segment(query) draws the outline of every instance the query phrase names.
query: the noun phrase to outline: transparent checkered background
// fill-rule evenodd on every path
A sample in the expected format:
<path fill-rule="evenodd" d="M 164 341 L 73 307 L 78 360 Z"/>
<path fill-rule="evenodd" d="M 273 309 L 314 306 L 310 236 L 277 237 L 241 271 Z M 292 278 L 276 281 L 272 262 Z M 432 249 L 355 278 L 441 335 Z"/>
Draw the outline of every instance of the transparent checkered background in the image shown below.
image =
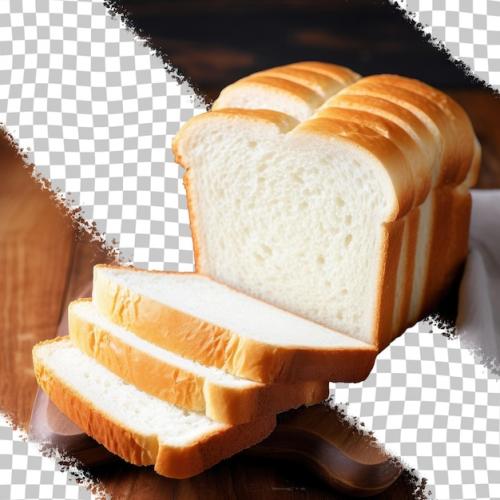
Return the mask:
<path fill-rule="evenodd" d="M 426 322 L 420 322 L 396 340 L 379 356 L 372 374 L 361 384 L 332 384 L 335 403 L 347 404 L 347 413 L 356 417 L 395 455 L 429 481 L 435 499 L 500 499 L 500 381 L 476 360 L 471 352 L 462 346 L 459 338 L 449 339 L 434 326 Z"/>
<path fill-rule="evenodd" d="M 73 464 L 63 470 L 59 465 L 57 455 L 53 457 L 42 455 L 36 443 L 28 441 L 26 436 L 22 431 L 13 429 L 9 420 L 0 414 L 0 500 L 22 500 L 29 499 L 50 500 L 54 499 L 77 500 L 88 500 L 104 497 L 104 491 L 92 484 L 81 475 Z M 86 488 L 90 485 L 97 490 L 93 493 Z"/>
<path fill-rule="evenodd" d="M 430 34 L 438 44 L 444 44 L 452 56 L 466 64 L 477 77 L 485 81 L 495 89 L 500 89 L 500 0 L 389 0 L 407 10 L 409 16 L 421 24 L 425 33 Z"/>
<path fill-rule="evenodd" d="M 187 270 L 192 263 L 192 248 L 184 195 L 178 166 L 172 162 L 171 141 L 182 123 L 205 108 L 187 83 L 180 85 L 157 56 L 115 17 L 108 15 L 102 2 L 86 0 L 0 0 L 0 119 L 25 150 L 31 151 L 30 158 L 40 175 L 49 180 L 71 207 L 80 207 L 84 219 L 95 222 L 98 231 L 105 236 L 106 242 L 119 248 L 123 259 L 132 261 L 143 267 Z"/>
<path fill-rule="evenodd" d="M 0 119 L 22 148 L 28 151 L 38 174 L 48 180 L 69 207 L 79 207 L 89 225 L 94 224 L 109 244 L 119 248 L 122 258 L 144 268 L 191 270 L 193 255 L 180 168 L 172 161 L 170 142 L 182 122 L 205 109 L 187 83 L 179 84 L 170 68 L 165 68 L 160 59 L 97 0 L 0 0 Z M 459 342 L 431 332 L 431 325 L 422 322 L 379 355 L 373 374 L 362 384 L 335 386 L 335 400 L 342 404 L 348 402 L 348 413 L 359 417 L 380 441 L 428 480 L 437 499 L 500 499 L 500 383 L 480 365 Z M 6 421 L 0 421 L 0 498 L 87 498 L 66 473 L 58 471 L 53 458 L 50 464 L 41 458 L 36 446 L 15 436 Z M 421 2 L 407 2 L 410 10 L 423 12 L 422 22 L 433 22 L 432 8 L 439 12 L 449 5 L 462 8 L 462 2 Z M 487 17 L 486 27 L 496 26 L 498 2 L 477 2 L 483 6 L 478 15 Z M 497 84 L 495 51 L 487 50 L 487 74 L 491 85 Z M 497 44 L 496 34 L 476 38 L 472 35 L 475 45 Z M 457 17 L 444 15 L 444 24 L 455 23 Z M 463 28 L 459 28 L 459 37 L 467 44 L 471 35 L 462 36 Z"/>

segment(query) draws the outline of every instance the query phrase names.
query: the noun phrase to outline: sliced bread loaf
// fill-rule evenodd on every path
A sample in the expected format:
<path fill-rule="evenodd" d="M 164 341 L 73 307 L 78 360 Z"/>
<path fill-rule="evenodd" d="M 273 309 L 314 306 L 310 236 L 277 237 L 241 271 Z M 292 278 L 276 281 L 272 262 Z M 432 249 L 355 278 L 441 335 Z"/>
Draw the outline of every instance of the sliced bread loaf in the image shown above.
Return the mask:
<path fill-rule="evenodd" d="M 438 301 L 465 256 L 470 200 L 467 190 L 477 175 L 479 148 L 466 113 L 447 96 L 419 82 L 397 76 L 383 75 L 341 82 L 345 86 L 330 97 L 311 80 L 308 88 L 322 98 L 309 100 L 309 108 L 299 113 L 293 105 L 281 106 L 273 93 L 261 87 L 257 105 L 242 83 L 253 79 L 253 75 L 241 81 L 237 99 L 232 100 L 233 90 L 223 91 L 213 111 L 192 119 L 182 128 L 173 144 L 177 161 L 186 168 L 185 181 L 195 247 L 196 270 L 254 296 L 382 348 Z M 300 63 L 268 71 L 264 74 L 299 79 L 298 69 L 320 69 L 321 63 Z M 295 126 L 283 127 L 287 114 L 301 121 Z"/>
<path fill-rule="evenodd" d="M 94 268 L 93 301 L 99 311 L 113 322 L 133 332 L 149 342 L 187 358 L 221 369 L 239 377 L 266 383 L 323 380 L 355 382 L 366 378 L 373 365 L 376 351 L 373 347 L 238 292 L 205 276 L 189 273 L 149 272 L 114 266 L 99 265 Z"/>
<path fill-rule="evenodd" d="M 275 417 L 270 416 L 236 426 L 231 426 L 215 422 L 201 414 L 184 410 L 147 394 L 128 384 L 75 347 L 68 338 L 63 337 L 36 345 L 33 350 L 34 369 L 38 383 L 57 407 L 84 431 L 112 452 L 129 462 L 138 465 L 154 465 L 155 471 L 162 475 L 174 478 L 186 478 L 197 474 L 239 451 L 255 444 L 269 435 L 275 426 Z"/>
<path fill-rule="evenodd" d="M 69 304 L 69 335 L 75 345 L 125 381 L 158 398 L 186 409 L 203 413 L 213 420 L 233 425 L 257 419 L 263 416 L 275 414 L 298 406 L 318 403 L 328 397 L 329 391 L 328 382 L 313 381 L 294 384 L 265 384 L 236 377 L 217 368 L 206 366 L 163 349 L 114 324 L 99 312 L 90 300 L 84 299 Z"/>

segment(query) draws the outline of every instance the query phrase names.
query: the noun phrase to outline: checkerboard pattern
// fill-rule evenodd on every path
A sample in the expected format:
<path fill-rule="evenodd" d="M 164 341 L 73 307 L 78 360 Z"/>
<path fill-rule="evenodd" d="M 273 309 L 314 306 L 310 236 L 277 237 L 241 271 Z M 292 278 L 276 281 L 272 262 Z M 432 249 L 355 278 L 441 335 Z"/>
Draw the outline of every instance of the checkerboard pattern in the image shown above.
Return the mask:
<path fill-rule="evenodd" d="M 71 208 L 80 208 L 84 219 L 93 223 L 108 245 L 119 248 L 123 259 L 151 269 L 191 269 L 192 249 L 186 204 L 178 166 L 172 161 L 171 142 L 180 125 L 205 108 L 187 83 L 179 84 L 172 69 L 167 71 L 162 61 L 121 22 L 119 17 L 110 15 L 100 0 L 3 0 L 0 4 L 0 119 L 22 148 L 30 152 L 29 159 L 35 164 L 37 174 L 50 181 L 52 187 Z"/>
<path fill-rule="evenodd" d="M 119 249 L 122 258 L 144 268 L 191 270 L 193 257 L 186 205 L 179 166 L 172 162 L 171 140 L 183 122 L 206 109 L 187 83 L 179 83 L 171 68 L 166 68 L 159 58 L 116 17 L 109 13 L 100 0 L 1 0 L 0 5 L 0 120 L 28 154 L 38 175 L 50 181 L 52 187 L 70 208 L 79 208 L 89 227 L 93 225 L 109 244 Z M 380 441 L 428 480 L 436 499 L 500 499 L 500 382 L 476 361 L 457 339 L 449 339 L 433 330 L 429 323 L 421 323 L 381 353 L 371 376 L 362 384 L 334 386 L 335 402 L 346 405 L 348 414 L 359 417 Z M 446 26 L 444 31 L 431 32 L 447 40 L 449 26 L 459 45 L 450 47 L 455 56 L 473 57 L 471 66 L 493 85 L 498 85 L 498 1 L 475 1 L 472 15 L 472 2 L 412 1 L 403 2 L 429 30 Z M 35 444 L 24 441 L 4 420 L 0 420 L 0 498 L 89 498 L 90 493 L 74 483 L 70 474 L 57 470 L 56 461 L 41 456 Z M 484 48 L 471 50 L 473 56 L 459 53 L 464 43 Z M 475 35 L 486 26 L 487 35 Z"/>
<path fill-rule="evenodd" d="M 477 362 L 472 353 L 461 345 L 459 338 L 451 339 L 441 334 L 435 326 L 421 321 L 393 343 L 379 355 L 374 369 L 368 379 L 359 384 L 336 384 L 332 386 L 335 404 L 347 405 L 347 413 L 358 418 L 375 437 L 406 464 L 428 480 L 435 499 L 500 499 L 500 381 Z"/>
<path fill-rule="evenodd" d="M 83 478 L 74 465 L 69 466 L 62 470 L 58 463 L 57 457 L 50 457 L 42 455 L 37 444 L 27 441 L 25 434 L 18 430 L 14 430 L 7 419 L 0 413 L 0 500 L 22 500 L 29 499 L 50 500 L 55 499 L 78 500 L 89 500 L 103 494 L 102 490 L 92 493 L 87 488 L 89 482 Z"/>
<path fill-rule="evenodd" d="M 424 32 L 432 36 L 436 44 L 445 46 L 453 58 L 461 61 L 470 68 L 477 77 L 496 89 L 500 89 L 500 0 L 390 0 L 407 11 L 408 15 L 422 25 Z"/>

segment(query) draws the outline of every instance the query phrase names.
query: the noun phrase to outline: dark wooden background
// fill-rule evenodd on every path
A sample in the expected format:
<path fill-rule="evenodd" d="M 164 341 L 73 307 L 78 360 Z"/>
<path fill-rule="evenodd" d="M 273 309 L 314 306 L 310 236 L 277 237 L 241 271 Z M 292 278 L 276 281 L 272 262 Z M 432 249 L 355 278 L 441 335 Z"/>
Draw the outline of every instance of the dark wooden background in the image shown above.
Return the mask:
<path fill-rule="evenodd" d="M 448 92 L 464 106 L 473 119 L 477 134 L 483 146 L 484 158 L 482 171 L 478 186 L 484 188 L 499 186 L 500 170 L 497 162 L 500 152 L 499 96 L 480 82 L 466 75 L 461 66 L 451 60 L 448 54 L 432 45 L 398 9 L 385 0 L 188 0 L 179 1 L 158 0 L 119 0 L 113 3 L 117 11 L 125 14 L 134 28 L 149 40 L 152 47 L 160 51 L 165 61 L 172 64 L 209 102 L 218 96 L 220 90 L 237 79 L 258 70 L 302 60 L 321 60 L 345 65 L 364 75 L 379 73 L 395 73 L 420 79 Z"/>
<path fill-rule="evenodd" d="M 228 83 L 253 71 L 279 64 L 308 59 L 324 60 L 347 65 L 361 73 L 394 72 L 420 78 L 450 92 L 469 112 L 483 147 L 483 160 L 479 187 L 500 187 L 500 101 L 491 92 L 472 82 L 444 55 L 428 45 L 388 2 L 313 0 L 262 1 L 192 0 L 177 1 L 127 0 L 120 3 L 127 8 L 134 24 L 150 36 L 153 46 L 163 51 L 171 62 L 205 95 L 212 99 Z M 55 336 L 60 317 L 69 296 L 90 278 L 92 264 L 106 259 L 105 254 L 85 238 L 77 239 L 78 234 L 65 216 L 55 206 L 48 193 L 41 191 L 5 140 L 0 138 L 0 409 L 9 413 L 20 426 L 27 425 L 36 388 L 31 366 L 31 347 L 35 342 Z M 342 498 L 300 467 L 283 463 L 255 461 L 244 457 L 236 457 L 189 481 L 170 481 L 156 475 L 149 469 L 140 469 L 120 462 L 96 474 L 115 498 L 145 499 L 168 498 L 256 498 L 301 499 Z M 404 500 L 411 497 L 412 488 L 407 478 L 403 478 L 381 498 Z"/>
<path fill-rule="evenodd" d="M 185 0 L 181 1 L 119 0 L 116 5 L 126 10 L 133 25 L 149 38 L 153 46 L 162 50 L 169 60 L 203 92 L 210 97 L 216 96 L 221 88 L 235 80 L 252 72 L 269 67 L 304 60 L 328 61 L 348 66 L 362 74 L 383 73 L 397 73 L 423 79 L 429 83 L 441 87 L 465 88 L 474 85 L 444 52 L 438 52 L 387 0 Z"/>

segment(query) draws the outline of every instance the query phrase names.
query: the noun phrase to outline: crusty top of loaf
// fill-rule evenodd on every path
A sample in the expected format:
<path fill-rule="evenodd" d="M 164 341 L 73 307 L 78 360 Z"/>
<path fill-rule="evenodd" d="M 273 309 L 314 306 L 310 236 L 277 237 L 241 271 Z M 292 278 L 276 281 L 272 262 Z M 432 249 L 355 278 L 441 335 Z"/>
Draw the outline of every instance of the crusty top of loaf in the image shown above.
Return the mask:
<path fill-rule="evenodd" d="M 173 150 L 177 162 L 190 168 L 189 155 L 195 154 L 199 143 L 200 135 L 206 135 L 209 130 L 214 134 L 214 140 L 232 120 L 235 127 L 256 128 L 262 134 L 266 131 L 267 138 L 285 134 L 292 134 L 296 138 L 303 137 L 308 144 L 318 143 L 318 147 L 328 147 L 329 140 L 344 141 L 366 152 L 384 167 L 391 183 L 394 200 L 387 221 L 394 220 L 403 216 L 410 210 L 414 203 L 414 186 L 407 159 L 400 149 L 388 139 L 373 129 L 363 125 L 339 119 L 338 120 L 321 117 L 312 117 L 293 126 L 288 116 L 282 113 L 264 113 L 260 110 L 218 109 L 214 111 L 196 116 L 185 124 L 173 142 Z"/>
<path fill-rule="evenodd" d="M 401 218 L 412 208 L 424 202 L 433 184 L 457 186 L 465 182 L 469 188 L 476 180 L 480 154 L 480 149 L 468 116 L 460 106 L 443 92 L 416 80 L 395 75 L 377 75 L 363 78 L 348 68 L 332 64 L 309 61 L 272 68 L 246 77 L 226 87 L 214 103 L 212 112 L 197 117 L 190 121 L 177 136 L 173 151 L 181 164 L 187 164 L 183 159 L 183 152 L 188 148 L 179 146 L 188 134 L 190 127 L 207 119 L 229 119 L 249 121 L 259 120 L 279 128 L 280 133 L 302 133 L 345 140 L 370 152 L 384 165 L 393 183 L 398 206 L 390 219 Z"/>
<path fill-rule="evenodd" d="M 364 78 L 357 83 L 359 87 L 375 84 L 383 88 L 391 95 L 395 92 L 399 95 L 404 94 L 405 96 L 419 99 L 418 104 L 425 112 L 432 116 L 433 121 L 437 124 L 442 135 L 443 145 L 443 163 L 441 175 L 442 182 L 457 185 L 463 182 L 471 166 L 474 155 L 476 140 L 471 122 L 467 114 L 459 104 L 446 94 L 420 81 L 413 79 L 396 75 L 376 75 Z"/>
<path fill-rule="evenodd" d="M 273 68 L 258 72 L 241 79 L 225 88 L 213 105 L 213 109 L 218 109 L 230 107 L 243 108 L 266 108 L 285 112 L 300 120 L 304 120 L 309 116 L 329 97 L 358 79 L 359 75 L 349 69 L 338 65 L 315 62 L 304 62 Z"/>

